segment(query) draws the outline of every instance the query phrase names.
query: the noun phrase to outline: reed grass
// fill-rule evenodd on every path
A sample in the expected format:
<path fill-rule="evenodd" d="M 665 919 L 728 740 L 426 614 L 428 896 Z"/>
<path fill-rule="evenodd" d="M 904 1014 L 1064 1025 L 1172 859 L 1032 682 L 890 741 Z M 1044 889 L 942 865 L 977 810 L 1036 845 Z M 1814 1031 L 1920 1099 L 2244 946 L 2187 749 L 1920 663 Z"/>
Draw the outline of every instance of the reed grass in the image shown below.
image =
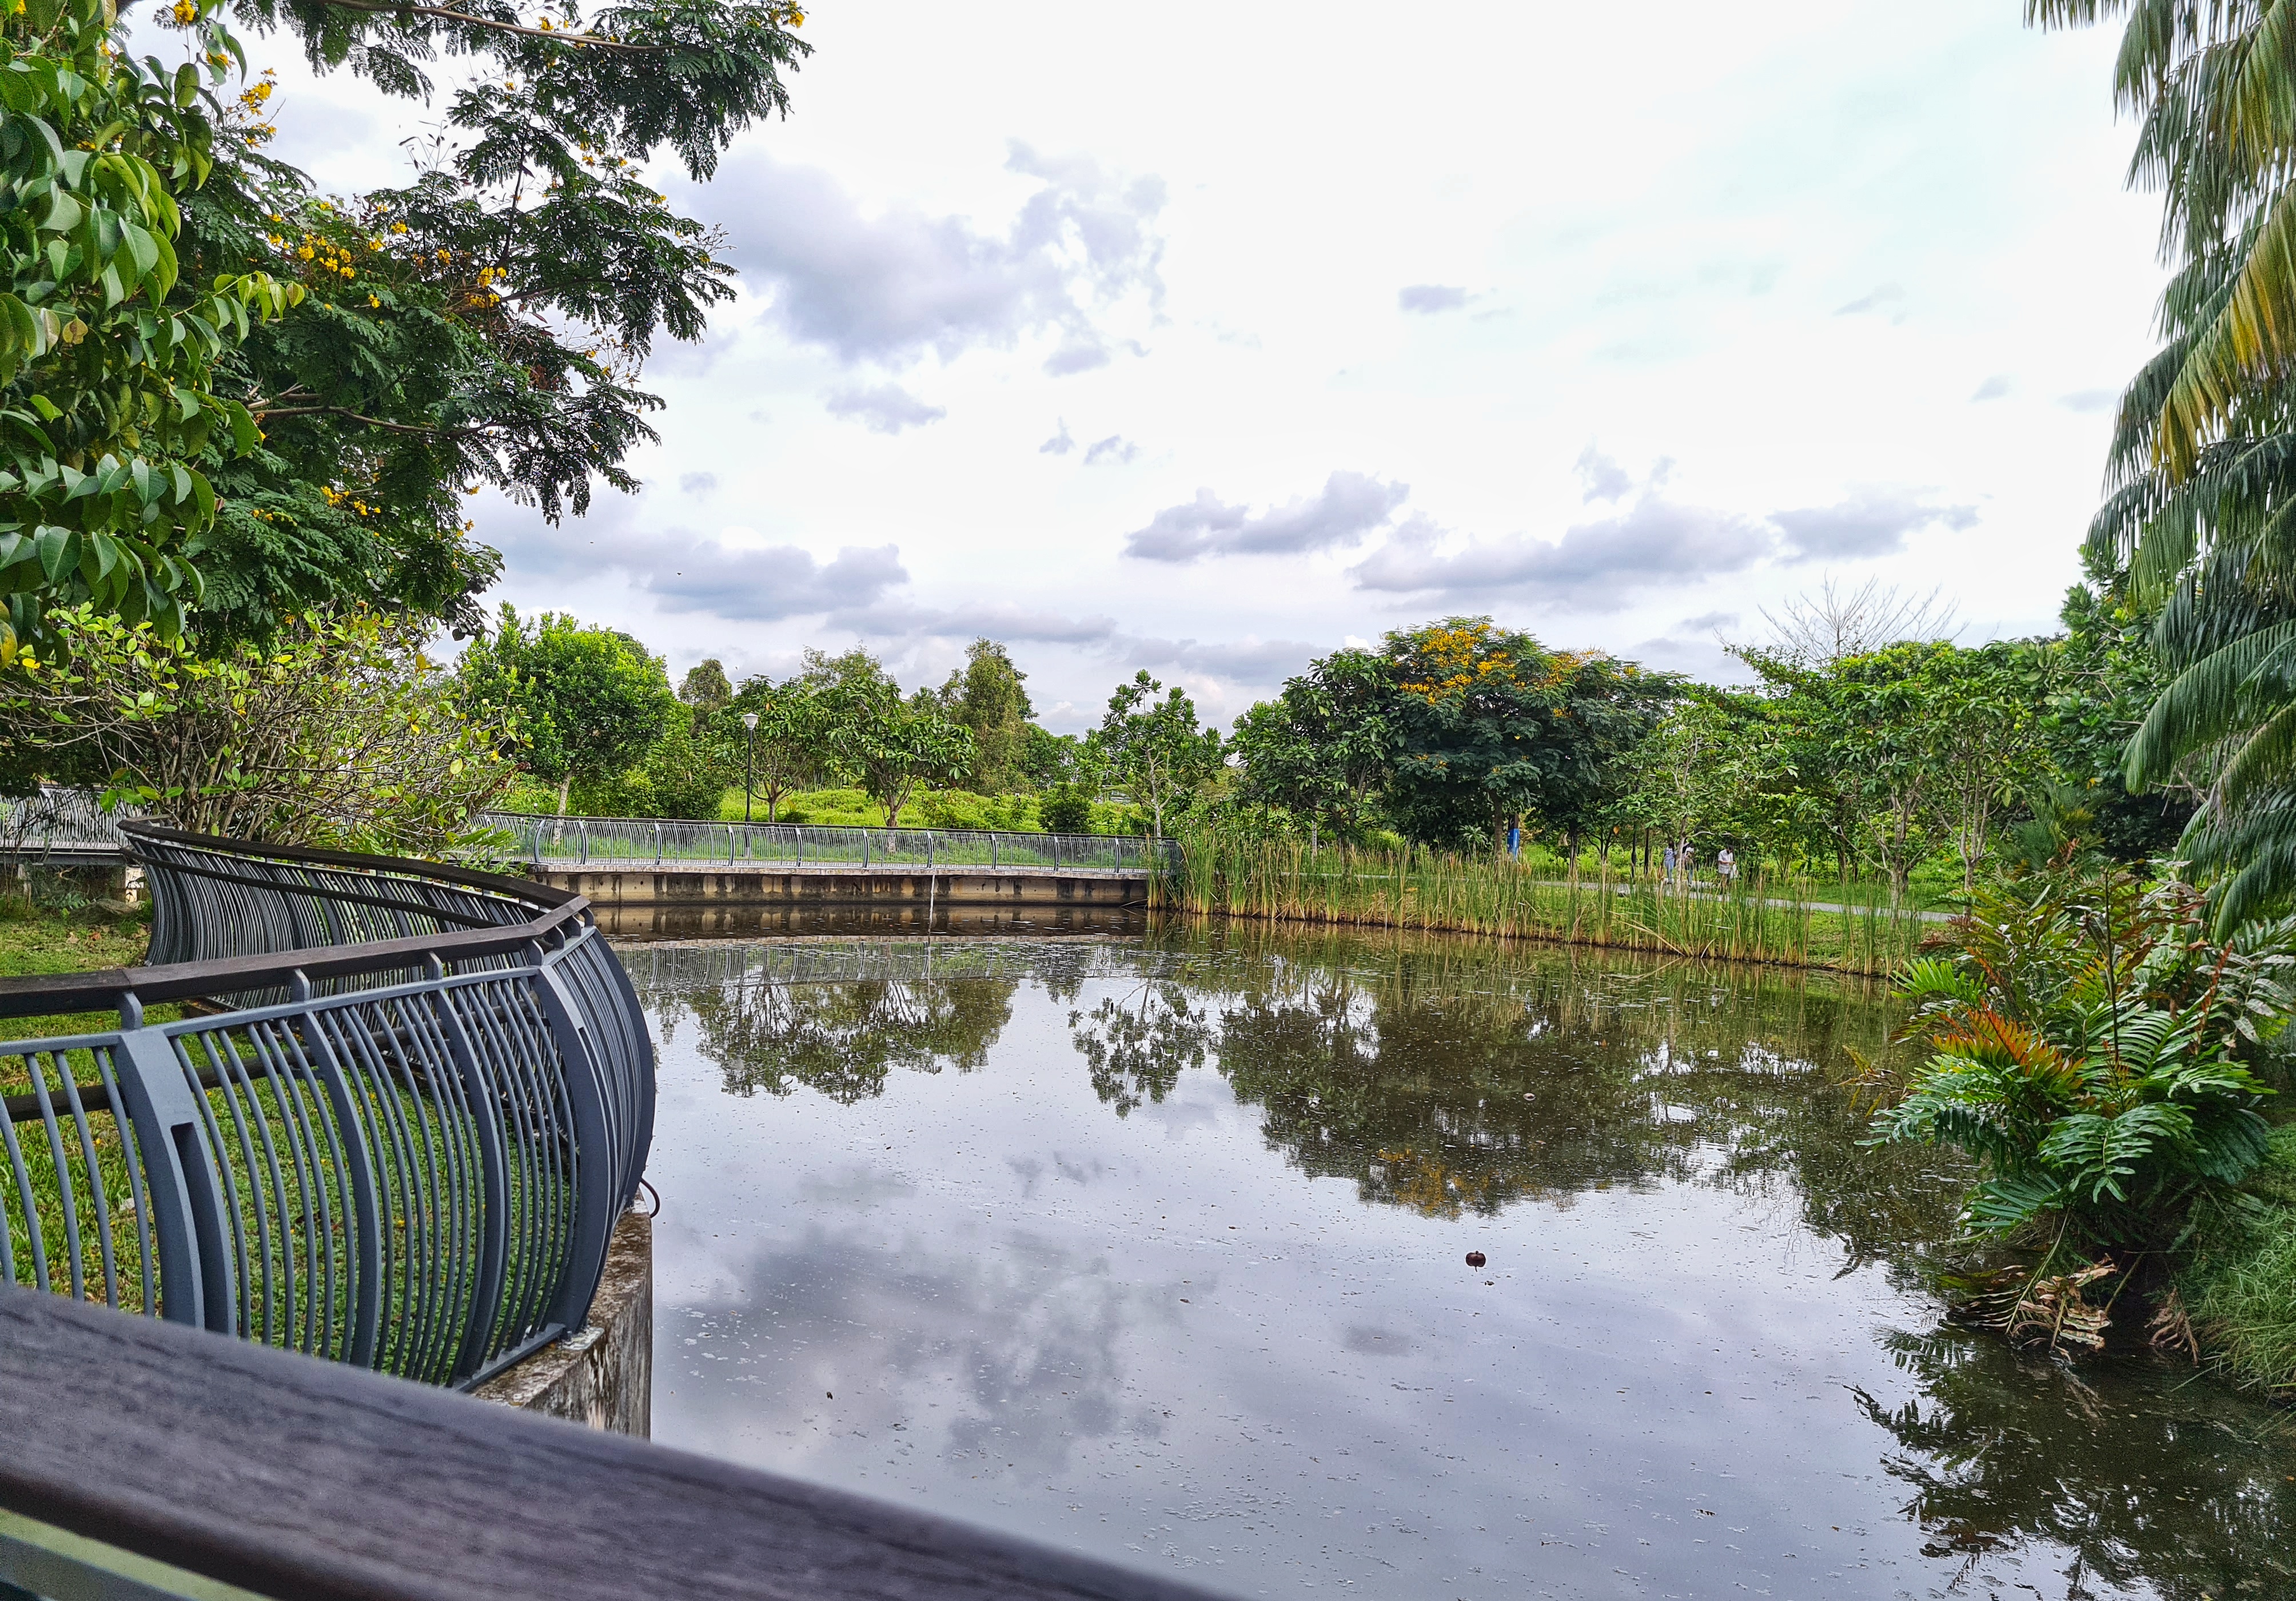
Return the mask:
<path fill-rule="evenodd" d="M 1367 850 L 1210 833 L 1185 839 L 1152 884 L 1152 905 L 1209 915 L 1373 928 L 1459 932 L 1872 974 L 1891 973 L 1941 925 L 1910 908 L 1892 907 L 1854 886 L 1841 892 L 1800 879 L 1743 879 L 1728 887 L 1670 885 L 1603 867 L 1557 876 L 1543 876 L 1517 863 L 1406 847 L 1400 850 Z"/>

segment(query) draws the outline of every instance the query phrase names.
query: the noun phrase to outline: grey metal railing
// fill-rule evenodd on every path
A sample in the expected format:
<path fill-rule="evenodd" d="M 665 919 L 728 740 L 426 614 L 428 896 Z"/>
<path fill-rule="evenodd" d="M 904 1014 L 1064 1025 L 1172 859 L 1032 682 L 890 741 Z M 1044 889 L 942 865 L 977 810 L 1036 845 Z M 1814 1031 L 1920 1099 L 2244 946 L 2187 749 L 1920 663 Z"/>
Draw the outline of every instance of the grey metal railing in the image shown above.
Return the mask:
<path fill-rule="evenodd" d="M 612 1223 L 636 1195 L 652 1137 L 653 1055 L 634 990 L 579 897 L 522 881 L 415 862 L 249 845 L 130 823 L 121 832 L 153 890 L 153 966 L 0 982 L 0 1017 L 117 1010 L 118 1027 L 0 1044 L 0 1279 L 434 1383 L 472 1386 L 583 1323 L 601 1276 Z M 160 1023 L 146 1020 L 146 1006 L 185 999 L 224 1007 Z"/>
<path fill-rule="evenodd" d="M 120 817 L 102 810 L 97 791 L 44 784 L 35 794 L 0 798 L 0 856 L 34 858 L 124 852 L 126 843 L 119 831 Z"/>
<path fill-rule="evenodd" d="M 1128 836 L 974 830 L 843 827 L 802 824 L 733 823 L 664 819 L 554 817 L 486 812 L 477 821 L 512 834 L 514 856 L 536 864 L 592 866 L 660 865 L 699 869 L 716 863 L 732 866 L 941 868 L 973 867 L 1144 873 L 1175 847 L 1172 842 Z"/>

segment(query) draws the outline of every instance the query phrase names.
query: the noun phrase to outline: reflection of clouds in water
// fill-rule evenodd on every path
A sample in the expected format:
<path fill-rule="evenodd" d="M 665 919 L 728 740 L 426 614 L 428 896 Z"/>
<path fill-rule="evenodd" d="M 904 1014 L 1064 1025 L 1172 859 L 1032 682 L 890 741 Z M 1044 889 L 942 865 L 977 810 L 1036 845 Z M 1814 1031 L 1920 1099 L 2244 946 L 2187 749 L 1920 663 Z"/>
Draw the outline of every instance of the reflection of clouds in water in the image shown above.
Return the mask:
<path fill-rule="evenodd" d="M 1006 1156 L 1004 1165 L 1021 1181 L 1021 1196 L 1024 1199 L 1037 1198 L 1039 1185 L 1048 1171 L 1060 1181 L 1083 1187 L 1112 1175 L 1112 1169 L 1097 1158 L 1074 1158 L 1055 1151 L 1049 1153 L 1049 1167 L 1046 1162 L 1029 1157 Z"/>
<path fill-rule="evenodd" d="M 1344 1349 L 1353 1353 L 1367 1355 L 1402 1356 L 1410 1354 L 1417 1349 L 1418 1342 L 1409 1334 L 1391 1329 L 1358 1325 L 1347 1327 L 1342 1341 Z"/>
<path fill-rule="evenodd" d="M 667 1374 L 657 1384 L 657 1409 L 677 1415 L 667 1432 L 720 1455 L 786 1461 L 790 1448 L 858 1429 L 898 1457 L 915 1450 L 976 1465 L 982 1474 L 1058 1471 L 1077 1443 L 1120 1433 L 1152 1440 L 1162 1431 L 1153 1408 L 1125 1406 L 1120 1343 L 1128 1332 L 1168 1320 L 1171 1286 L 1120 1283 L 1105 1260 L 1039 1236 L 1015 1233 L 992 1251 L 921 1256 L 917 1240 L 882 1244 L 815 1227 L 801 1239 L 734 1263 L 721 1300 L 661 1308 Z M 778 1441 L 764 1454 L 745 1447 L 745 1440 Z"/>

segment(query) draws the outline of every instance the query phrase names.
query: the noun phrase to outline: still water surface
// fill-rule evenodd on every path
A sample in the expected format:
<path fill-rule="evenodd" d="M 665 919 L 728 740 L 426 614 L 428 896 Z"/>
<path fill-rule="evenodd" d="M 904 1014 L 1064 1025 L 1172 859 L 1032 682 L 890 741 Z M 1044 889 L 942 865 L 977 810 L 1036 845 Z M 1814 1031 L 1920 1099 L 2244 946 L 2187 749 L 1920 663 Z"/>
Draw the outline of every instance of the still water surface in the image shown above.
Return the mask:
<path fill-rule="evenodd" d="M 1945 1325 L 1915 1253 L 1949 1233 L 1961 1173 L 1931 1153 L 1859 1150 L 1862 1122 L 1838 1079 L 1885 1047 L 1890 1016 L 1866 989 L 1819 978 L 1506 947 L 1175 929 L 1132 940 L 835 940 L 654 946 L 625 951 L 661 1041 L 661 1106 L 651 1175 L 658 1187 L 656 1439 L 1013 1531 L 1236 1595 L 1464 1597 L 2296 1597 L 2296 1428 L 2280 1413 L 2144 1359 L 2066 1370 Z"/>

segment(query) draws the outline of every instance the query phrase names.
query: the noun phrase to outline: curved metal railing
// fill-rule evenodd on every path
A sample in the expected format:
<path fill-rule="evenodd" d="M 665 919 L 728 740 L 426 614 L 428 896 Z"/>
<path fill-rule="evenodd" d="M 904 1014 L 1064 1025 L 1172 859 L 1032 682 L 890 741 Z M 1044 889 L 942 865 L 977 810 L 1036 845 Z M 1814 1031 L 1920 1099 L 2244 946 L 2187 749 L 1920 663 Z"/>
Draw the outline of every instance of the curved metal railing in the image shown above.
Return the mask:
<path fill-rule="evenodd" d="M 600 1278 L 613 1221 L 636 1193 L 651 1140 L 654 1105 L 652 1047 L 629 981 L 578 896 L 511 878 L 410 861 L 253 845 L 131 823 L 121 829 L 153 892 L 152 966 L 0 982 L 0 1017 L 117 1010 L 118 1028 L 0 1044 L 0 1278 L 433 1383 L 473 1385 L 583 1323 Z M 148 1022 L 145 1007 L 175 1000 L 202 1005 L 178 1021 Z"/>

